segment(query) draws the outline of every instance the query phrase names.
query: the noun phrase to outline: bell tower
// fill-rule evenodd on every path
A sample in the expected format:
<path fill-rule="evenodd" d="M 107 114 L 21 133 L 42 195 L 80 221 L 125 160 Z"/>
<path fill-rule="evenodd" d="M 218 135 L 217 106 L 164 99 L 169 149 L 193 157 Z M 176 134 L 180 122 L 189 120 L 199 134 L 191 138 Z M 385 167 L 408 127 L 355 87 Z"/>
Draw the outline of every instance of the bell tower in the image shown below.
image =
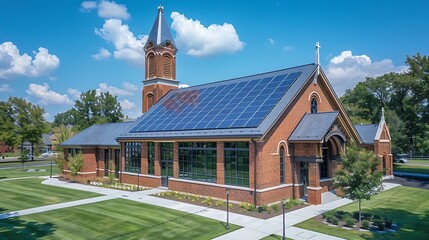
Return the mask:
<path fill-rule="evenodd" d="M 176 79 L 176 57 L 177 49 L 168 25 L 164 17 L 164 10 L 162 6 L 158 6 L 158 14 L 144 48 L 146 56 L 145 61 L 145 80 L 143 80 L 142 103 L 142 112 L 144 113 L 150 108 L 171 89 L 178 89 L 179 83 Z"/>

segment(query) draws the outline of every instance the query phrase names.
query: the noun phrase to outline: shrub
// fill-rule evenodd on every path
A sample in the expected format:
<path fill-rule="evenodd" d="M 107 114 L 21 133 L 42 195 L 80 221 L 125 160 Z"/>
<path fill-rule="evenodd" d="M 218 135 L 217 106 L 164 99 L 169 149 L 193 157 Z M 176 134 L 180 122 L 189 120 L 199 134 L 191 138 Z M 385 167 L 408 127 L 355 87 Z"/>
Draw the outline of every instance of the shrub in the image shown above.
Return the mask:
<path fill-rule="evenodd" d="M 380 219 L 374 219 L 373 224 L 374 225 L 380 230 L 381 230 L 381 231 L 385 229 L 384 221 Z"/>
<path fill-rule="evenodd" d="M 253 204 L 249 204 L 248 209 L 246 210 L 251 211 L 255 212 L 258 211 L 257 207 Z"/>
<path fill-rule="evenodd" d="M 338 225 L 338 224 L 340 220 L 341 219 L 336 218 L 338 217 L 333 216 L 330 218 L 330 222 L 334 225 Z"/>
<path fill-rule="evenodd" d="M 327 220 L 329 216 L 334 216 L 334 212 L 331 210 L 332 211 L 327 211 L 322 214 L 322 217 Z"/>
<path fill-rule="evenodd" d="M 293 206 L 296 206 L 300 204 L 300 200 L 298 199 L 290 199 L 289 203 L 290 202 Z"/>
<path fill-rule="evenodd" d="M 370 221 L 368 220 L 363 220 L 362 222 L 362 226 L 364 229 L 368 229 L 370 224 Z"/>
<path fill-rule="evenodd" d="M 229 210 L 230 208 L 231 210 L 233 206 L 230 202 L 228 205 Z"/>
<path fill-rule="evenodd" d="M 224 205 L 224 201 L 220 199 L 216 201 L 215 205 L 218 206 L 223 206 Z"/>
<path fill-rule="evenodd" d="M 200 199 L 200 195 L 196 194 L 195 197 L 195 198 L 198 202 Z"/>
<path fill-rule="evenodd" d="M 203 202 L 200 203 L 204 203 L 208 205 L 209 206 L 213 205 L 212 204 L 212 200 L 211 197 L 209 197 L 207 198 L 201 201 Z"/>
<path fill-rule="evenodd" d="M 346 217 L 348 218 L 345 218 L 346 225 L 350 227 L 353 227 L 356 222 L 356 221 L 355 219 L 351 217 Z"/>
<path fill-rule="evenodd" d="M 272 205 L 271 206 L 272 210 L 275 212 L 279 211 L 279 207 L 278 204 L 274 204 Z"/>
<path fill-rule="evenodd" d="M 392 221 L 393 220 L 389 219 L 386 218 L 384 223 L 386 228 L 387 228 L 391 229 L 392 227 Z"/>
<path fill-rule="evenodd" d="M 265 204 L 261 206 L 262 210 L 263 211 L 267 211 L 268 210 L 268 206 Z"/>

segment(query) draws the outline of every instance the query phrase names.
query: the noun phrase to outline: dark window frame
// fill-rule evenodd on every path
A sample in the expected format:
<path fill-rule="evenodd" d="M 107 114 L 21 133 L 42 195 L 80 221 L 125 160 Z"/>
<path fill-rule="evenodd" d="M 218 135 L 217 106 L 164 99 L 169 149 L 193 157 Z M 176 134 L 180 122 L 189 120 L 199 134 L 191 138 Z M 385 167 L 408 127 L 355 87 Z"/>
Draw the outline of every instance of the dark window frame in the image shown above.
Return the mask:
<path fill-rule="evenodd" d="M 284 163 L 285 158 L 284 153 L 285 153 L 283 145 L 282 147 L 281 145 L 279 153 L 280 155 L 280 182 L 281 184 L 285 183 L 285 161 Z"/>
<path fill-rule="evenodd" d="M 224 183 L 227 185 L 232 185 L 245 187 L 249 187 L 250 183 L 249 181 L 250 179 L 249 169 L 250 167 L 249 163 L 250 161 L 249 142 L 225 142 L 224 149 Z"/>
<path fill-rule="evenodd" d="M 197 181 L 212 182 L 217 182 L 217 146 L 216 142 L 179 142 L 179 178 L 193 180 Z"/>
<path fill-rule="evenodd" d="M 125 172 L 129 172 L 140 173 L 141 171 L 141 143 L 139 142 L 127 142 L 124 144 L 125 152 Z"/>
<path fill-rule="evenodd" d="M 148 142 L 147 145 L 147 151 L 148 169 L 148 174 L 150 175 L 154 175 L 155 173 L 155 143 L 153 142 Z"/>
<path fill-rule="evenodd" d="M 310 105 L 311 109 L 311 113 L 317 113 L 318 111 L 318 103 L 316 98 L 314 96 L 311 100 L 311 107 Z"/>

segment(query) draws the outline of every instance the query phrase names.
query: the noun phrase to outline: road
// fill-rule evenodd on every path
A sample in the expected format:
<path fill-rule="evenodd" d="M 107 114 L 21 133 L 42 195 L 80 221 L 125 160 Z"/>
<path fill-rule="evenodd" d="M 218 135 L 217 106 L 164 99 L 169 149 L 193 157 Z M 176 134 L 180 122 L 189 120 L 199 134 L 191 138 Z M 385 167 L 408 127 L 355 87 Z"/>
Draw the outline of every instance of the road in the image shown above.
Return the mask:
<path fill-rule="evenodd" d="M 401 177 L 395 176 L 394 179 L 386 180 L 382 182 L 396 183 L 400 184 L 404 186 L 419 188 L 425 189 L 429 190 L 429 180 L 421 180 L 410 178 Z"/>
<path fill-rule="evenodd" d="M 28 161 L 23 165 L 26 167 L 33 167 L 46 166 L 50 166 L 51 162 L 51 160 L 44 159 L 42 160 Z M 4 162 L 0 161 L 0 169 L 9 169 L 18 168 L 22 168 L 22 164 L 19 162 Z M 55 166 L 55 161 L 54 163 L 52 159 L 52 161 Z"/>

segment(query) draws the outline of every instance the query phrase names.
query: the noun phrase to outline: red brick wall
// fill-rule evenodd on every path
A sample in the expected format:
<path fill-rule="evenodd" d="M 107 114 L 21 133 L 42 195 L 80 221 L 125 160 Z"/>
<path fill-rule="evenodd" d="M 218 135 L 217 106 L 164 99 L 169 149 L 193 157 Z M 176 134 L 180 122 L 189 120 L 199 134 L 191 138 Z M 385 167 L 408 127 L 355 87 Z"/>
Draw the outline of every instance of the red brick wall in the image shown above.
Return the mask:
<path fill-rule="evenodd" d="M 141 175 L 140 175 L 138 180 L 138 176 L 133 174 L 122 173 L 122 183 L 132 184 L 136 185 L 139 184 L 140 186 L 153 187 L 157 187 L 161 186 L 161 178 L 157 178 Z"/>

